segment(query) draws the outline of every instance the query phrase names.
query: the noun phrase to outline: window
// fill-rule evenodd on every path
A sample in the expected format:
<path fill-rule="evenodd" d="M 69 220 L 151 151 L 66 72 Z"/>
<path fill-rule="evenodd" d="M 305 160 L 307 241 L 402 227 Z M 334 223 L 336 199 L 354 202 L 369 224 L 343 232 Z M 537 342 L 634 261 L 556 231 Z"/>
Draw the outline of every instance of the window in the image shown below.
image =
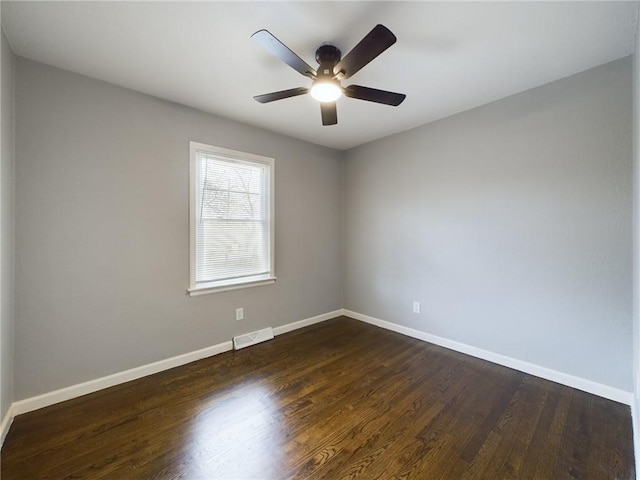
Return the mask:
<path fill-rule="evenodd" d="M 274 267 L 273 185 L 274 181 L 274 159 L 192 142 L 190 142 L 190 295 L 268 284 L 275 282 Z"/>

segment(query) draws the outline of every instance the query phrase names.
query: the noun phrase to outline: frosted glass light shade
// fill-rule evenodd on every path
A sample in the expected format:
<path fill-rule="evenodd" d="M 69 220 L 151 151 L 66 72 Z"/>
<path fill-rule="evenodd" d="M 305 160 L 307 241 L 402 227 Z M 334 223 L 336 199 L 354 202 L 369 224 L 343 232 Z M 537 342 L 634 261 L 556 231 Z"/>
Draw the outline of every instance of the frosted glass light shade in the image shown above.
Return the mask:
<path fill-rule="evenodd" d="M 310 91 L 311 96 L 315 99 L 320 102 L 333 102 L 340 98 L 342 92 L 339 86 L 334 83 L 330 82 L 316 82 L 312 87 Z"/>

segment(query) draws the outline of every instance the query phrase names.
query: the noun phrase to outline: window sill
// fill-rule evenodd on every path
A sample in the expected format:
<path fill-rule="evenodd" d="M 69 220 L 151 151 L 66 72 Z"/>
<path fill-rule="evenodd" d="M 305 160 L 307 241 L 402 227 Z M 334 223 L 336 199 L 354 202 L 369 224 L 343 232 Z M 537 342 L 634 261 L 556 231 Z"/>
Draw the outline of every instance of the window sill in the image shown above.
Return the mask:
<path fill-rule="evenodd" d="M 228 281 L 212 282 L 188 289 L 187 292 L 189 296 L 198 296 L 208 294 L 254 287 L 267 285 L 275 283 L 277 277 L 271 277 L 267 275 L 260 275 L 262 276 L 250 277 L 241 279 L 234 281 Z"/>

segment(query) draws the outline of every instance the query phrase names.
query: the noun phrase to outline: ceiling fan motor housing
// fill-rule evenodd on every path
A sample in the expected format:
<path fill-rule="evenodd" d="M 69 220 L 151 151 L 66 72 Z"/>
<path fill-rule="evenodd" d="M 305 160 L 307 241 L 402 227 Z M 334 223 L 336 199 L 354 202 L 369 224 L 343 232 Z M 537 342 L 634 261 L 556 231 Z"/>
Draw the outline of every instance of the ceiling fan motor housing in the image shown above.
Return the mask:
<path fill-rule="evenodd" d="M 320 66 L 319 67 L 317 73 L 318 78 L 326 77 L 333 78 L 334 76 L 334 67 L 341 59 L 341 51 L 336 47 L 332 45 L 321 45 L 316 52 L 316 59 Z"/>

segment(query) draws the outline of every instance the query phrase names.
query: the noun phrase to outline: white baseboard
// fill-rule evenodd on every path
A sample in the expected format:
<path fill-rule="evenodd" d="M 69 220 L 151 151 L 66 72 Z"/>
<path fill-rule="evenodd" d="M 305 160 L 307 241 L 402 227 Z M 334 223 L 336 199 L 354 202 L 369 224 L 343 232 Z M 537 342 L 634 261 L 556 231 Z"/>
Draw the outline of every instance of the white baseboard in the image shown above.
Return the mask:
<path fill-rule="evenodd" d="M 232 349 L 232 342 L 229 341 L 188 353 L 106 376 L 22 400 L 13 403 L 14 414 L 18 415 L 32 411 L 64 401 L 150 375 L 214 355 L 228 351 Z"/>
<path fill-rule="evenodd" d="M 308 326 L 318 323 L 340 316 L 344 314 L 342 308 L 334 311 L 306 319 L 294 322 L 281 326 L 273 328 L 274 335 L 278 336 L 279 335 Z"/>
<path fill-rule="evenodd" d="M 630 407 L 631 411 L 633 434 L 633 441 L 634 453 L 636 472 L 640 472 L 640 426 L 639 421 L 640 421 L 638 408 L 640 407 L 638 400 L 639 400 L 634 394 L 634 398 L 632 402 Z"/>
<path fill-rule="evenodd" d="M 344 309 L 342 314 L 352 318 L 424 341 L 466 354 L 542 378 L 625 404 L 632 406 L 634 399 L 633 393 L 605 385 L 524 361 L 485 350 L 452 340 L 386 321 Z"/>
<path fill-rule="evenodd" d="M 64 401 L 150 375 L 224 352 L 232 350 L 233 346 L 232 340 L 219 344 L 121 372 L 85 382 L 15 402 L 12 405 L 13 416 L 18 415 L 32 411 Z M 332 312 L 290 323 L 273 329 L 274 335 L 278 335 L 333 318 L 342 314 L 341 309 Z"/>
<path fill-rule="evenodd" d="M 9 430 L 13 422 L 15 416 L 14 407 L 12 403 L 9 407 L 0 425 L 0 449 L 3 444 Z"/>

